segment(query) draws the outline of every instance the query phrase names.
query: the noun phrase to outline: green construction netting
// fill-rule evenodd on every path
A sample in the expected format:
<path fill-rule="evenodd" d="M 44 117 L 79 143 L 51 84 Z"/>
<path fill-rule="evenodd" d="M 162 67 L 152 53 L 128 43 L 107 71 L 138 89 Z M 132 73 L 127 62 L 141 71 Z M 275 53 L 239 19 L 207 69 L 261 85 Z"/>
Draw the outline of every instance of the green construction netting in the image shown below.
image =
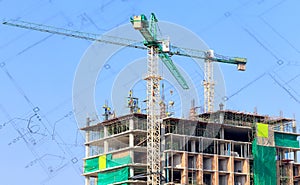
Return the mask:
<path fill-rule="evenodd" d="M 108 154 L 106 157 L 106 167 L 109 168 L 118 166 L 131 163 L 131 157 L 129 155 L 121 158 L 112 159 L 112 154 Z"/>
<path fill-rule="evenodd" d="M 108 172 L 102 173 L 98 173 L 98 185 L 105 185 L 128 180 L 129 176 L 129 167 L 125 167 L 120 169 Z M 125 185 L 128 183 L 125 183 L 121 185 Z"/>
<path fill-rule="evenodd" d="M 93 172 L 99 170 L 103 170 L 107 168 L 110 168 L 119 166 L 127 164 L 130 164 L 132 161 L 130 155 L 128 155 L 124 157 L 112 159 L 112 154 L 108 154 L 106 155 L 102 155 L 98 157 L 94 158 L 86 159 L 85 162 L 84 169 L 84 173 L 88 173 Z"/>
<path fill-rule="evenodd" d="M 276 146 L 289 147 L 295 148 L 299 148 L 299 141 L 297 140 L 297 136 L 289 134 L 281 133 L 274 133 L 275 143 Z"/>
<path fill-rule="evenodd" d="M 96 158 L 86 159 L 85 161 L 84 172 L 87 173 L 97 171 L 99 168 L 99 160 L 97 156 Z"/>
<path fill-rule="evenodd" d="M 276 151 L 275 147 L 257 145 L 257 142 L 255 138 L 252 143 L 253 163 L 254 184 L 255 185 L 276 185 L 276 161 L 275 157 L 276 155 Z"/>

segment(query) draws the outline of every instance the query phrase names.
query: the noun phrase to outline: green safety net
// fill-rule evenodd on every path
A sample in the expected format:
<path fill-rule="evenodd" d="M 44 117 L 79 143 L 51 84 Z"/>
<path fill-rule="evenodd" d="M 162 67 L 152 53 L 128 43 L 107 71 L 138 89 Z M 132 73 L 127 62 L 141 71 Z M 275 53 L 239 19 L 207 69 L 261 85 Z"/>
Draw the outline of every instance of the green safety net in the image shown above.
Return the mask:
<path fill-rule="evenodd" d="M 129 176 L 129 167 L 125 167 L 117 170 L 101 173 L 98 173 L 98 185 L 106 185 L 118 182 L 120 182 L 128 180 Z M 127 185 L 127 183 L 125 183 L 121 185 Z"/>
<path fill-rule="evenodd" d="M 94 158 L 86 159 L 85 162 L 84 169 L 84 173 L 94 172 L 95 171 L 100 170 L 104 170 L 110 168 L 119 166 L 131 163 L 132 161 L 130 155 L 125 156 L 120 158 L 112 158 L 112 154 L 106 154 L 108 155 L 104 155 Z M 128 180 L 129 176 L 129 167 L 127 166 L 122 168 L 110 171 L 103 171 L 98 173 L 98 185 L 106 185 L 124 181 Z M 127 185 L 127 183 L 123 183 L 120 185 Z"/>
<path fill-rule="evenodd" d="M 126 157 L 112 159 L 112 154 L 108 154 L 106 157 L 106 167 L 109 168 L 119 166 L 126 164 L 132 163 L 131 162 L 131 157 L 129 155 L 125 156 Z"/>
<path fill-rule="evenodd" d="M 106 155 L 102 155 L 98 157 L 94 158 L 86 159 L 85 162 L 84 169 L 84 173 L 94 172 L 95 171 L 99 170 L 103 170 L 107 168 L 110 168 L 119 166 L 127 164 L 130 164 L 132 161 L 130 155 L 124 156 L 126 157 L 116 158 L 112 159 L 112 154 L 108 154 Z"/>
<path fill-rule="evenodd" d="M 88 159 L 85 160 L 84 173 L 87 173 L 97 171 L 99 168 L 99 161 L 98 157 L 94 158 Z"/>
<path fill-rule="evenodd" d="M 276 146 L 289 147 L 295 148 L 299 148 L 299 140 L 298 142 L 297 137 L 298 136 L 284 133 L 274 133 L 275 143 Z"/>
<path fill-rule="evenodd" d="M 254 184 L 255 185 L 276 185 L 276 160 L 275 155 L 276 157 L 276 151 L 275 147 L 257 145 L 257 139 L 254 139 L 252 143 L 253 163 Z"/>

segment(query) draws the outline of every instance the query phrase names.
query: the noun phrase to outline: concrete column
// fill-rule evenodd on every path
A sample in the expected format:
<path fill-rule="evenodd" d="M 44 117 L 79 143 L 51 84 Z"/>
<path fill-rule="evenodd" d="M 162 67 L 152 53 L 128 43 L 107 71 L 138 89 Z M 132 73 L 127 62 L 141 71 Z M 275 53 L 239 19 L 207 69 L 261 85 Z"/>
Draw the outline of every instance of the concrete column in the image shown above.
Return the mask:
<path fill-rule="evenodd" d="M 219 122 L 220 124 L 224 124 L 224 112 L 220 112 L 219 117 Z"/>
<path fill-rule="evenodd" d="M 294 119 L 292 122 L 292 130 L 295 134 L 297 132 L 296 125 L 296 121 Z"/>
<path fill-rule="evenodd" d="M 131 166 L 129 169 L 129 177 L 135 176 L 134 175 L 134 168 Z"/>
<path fill-rule="evenodd" d="M 135 134 L 131 133 L 129 135 L 129 147 L 134 147 L 134 135 Z M 134 126 L 134 121 L 135 120 L 131 119 L 129 121 L 129 130 L 131 131 L 135 129 Z M 135 163 L 134 155 L 134 151 L 132 150 L 130 150 L 129 153 L 129 155 L 132 161 L 132 163 Z M 129 177 L 135 176 L 134 175 L 134 170 L 133 166 L 130 166 L 129 169 Z"/>
<path fill-rule="evenodd" d="M 244 144 L 244 157 L 248 157 L 248 152 L 247 147 L 248 149 L 248 144 Z"/>
<path fill-rule="evenodd" d="M 85 185 L 90 185 L 90 177 L 86 176 L 85 179 Z"/>
<path fill-rule="evenodd" d="M 188 184 L 188 156 L 187 152 L 185 152 L 182 154 L 181 163 L 181 167 L 185 168 L 184 169 L 182 172 L 181 177 L 181 184 Z"/>
<path fill-rule="evenodd" d="M 216 155 L 215 154 L 212 160 L 212 170 L 216 171 L 213 173 L 212 180 L 212 185 L 217 185 L 219 184 L 219 180 L 218 165 L 218 156 Z"/>
<path fill-rule="evenodd" d="M 85 156 L 88 157 L 90 156 L 89 144 L 86 144 L 85 147 Z"/>
<path fill-rule="evenodd" d="M 250 177 L 249 173 L 250 169 L 250 164 L 248 159 L 247 159 L 243 161 L 243 168 L 242 173 L 247 173 L 247 175 L 245 179 L 245 185 L 250 185 Z"/>
<path fill-rule="evenodd" d="M 224 128 L 221 127 L 220 130 L 220 138 L 223 139 L 224 139 Z"/>
<path fill-rule="evenodd" d="M 225 155 L 225 143 L 221 143 L 220 145 L 219 143 L 220 149 L 219 154 L 221 155 Z"/>
<path fill-rule="evenodd" d="M 161 151 L 164 151 L 165 149 L 165 143 L 166 145 L 165 138 L 165 127 L 163 123 L 162 124 L 162 120 L 160 120 L 161 122 L 160 138 L 161 142 Z"/>
<path fill-rule="evenodd" d="M 163 123 L 162 124 L 163 120 L 162 119 L 160 120 L 161 124 L 161 149 L 160 148 L 161 152 L 161 172 L 164 177 L 166 177 L 166 173 L 164 169 L 166 160 L 166 153 L 162 151 L 165 151 L 166 142 L 165 135 L 165 127 Z"/>
<path fill-rule="evenodd" d="M 86 131 L 85 134 L 86 132 L 85 137 L 85 142 L 89 142 L 90 138 L 90 131 Z M 86 157 L 88 157 L 90 155 L 89 150 L 89 146 L 87 143 L 85 147 Z M 86 122 L 86 126 L 89 126 L 90 124 L 90 118 L 87 118 Z"/>
<path fill-rule="evenodd" d="M 228 185 L 229 184 L 234 184 L 234 157 L 232 156 L 230 156 L 228 160 L 229 160 L 228 162 L 227 171 L 229 171 Z"/>
<path fill-rule="evenodd" d="M 105 139 L 104 144 L 104 153 L 107 153 L 108 151 L 108 143 Z M 107 126 L 104 126 L 104 138 L 108 137 L 108 133 Z"/>
<path fill-rule="evenodd" d="M 241 152 L 241 156 L 239 157 L 244 157 L 243 154 L 244 156 L 243 149 L 244 149 L 242 144 L 241 146 L 240 144 Z"/>
<path fill-rule="evenodd" d="M 191 142 L 191 152 L 195 152 L 196 150 L 196 142 L 197 141 L 193 140 Z"/>
<path fill-rule="evenodd" d="M 89 147 L 90 149 L 89 144 L 86 144 L 85 147 L 85 153 L 86 157 L 89 157 L 90 156 L 90 152 Z M 88 142 L 90 137 L 90 135 L 89 131 L 86 131 L 86 139 L 85 137 L 86 141 L 87 142 Z"/>
<path fill-rule="evenodd" d="M 129 130 L 133 130 L 137 128 L 134 128 L 134 121 L 135 120 L 131 119 L 129 121 Z"/>
<path fill-rule="evenodd" d="M 168 166 L 169 166 L 170 162 L 169 163 L 169 159 L 170 161 L 168 153 L 163 152 L 165 153 L 163 155 L 164 157 L 166 162 L 165 162 L 162 164 L 162 169 L 163 169 L 163 167 Z M 168 183 L 169 181 L 169 175 L 168 171 L 170 170 L 167 169 L 165 170 L 162 170 L 162 171 L 163 178 L 164 176 L 166 179 L 166 181 L 164 182 Z"/>
<path fill-rule="evenodd" d="M 104 138 L 108 137 L 108 135 L 107 126 L 104 126 Z"/>
<path fill-rule="evenodd" d="M 108 151 L 108 146 L 109 148 L 108 143 L 105 139 L 104 144 L 104 153 L 107 153 Z"/>
<path fill-rule="evenodd" d="M 196 167 L 198 169 L 197 174 L 197 176 L 196 181 L 197 179 L 197 184 L 203 184 L 203 158 L 202 154 L 198 154 L 197 156 Z"/>
<path fill-rule="evenodd" d="M 129 147 L 134 147 L 134 136 L 131 132 L 131 134 L 129 134 Z"/>

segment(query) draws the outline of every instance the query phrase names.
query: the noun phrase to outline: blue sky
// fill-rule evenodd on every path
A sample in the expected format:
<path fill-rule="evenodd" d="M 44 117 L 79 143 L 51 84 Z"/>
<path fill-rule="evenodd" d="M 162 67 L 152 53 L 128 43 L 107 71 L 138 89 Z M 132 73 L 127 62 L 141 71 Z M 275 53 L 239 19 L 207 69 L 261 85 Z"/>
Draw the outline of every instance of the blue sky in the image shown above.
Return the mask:
<path fill-rule="evenodd" d="M 246 72 L 238 72 L 235 66 L 219 64 L 226 87 L 226 108 L 239 111 L 252 112 L 256 109 L 262 115 L 279 116 L 281 111 L 287 117 L 299 119 L 300 91 L 299 85 L 300 79 L 300 63 L 299 59 L 300 43 L 298 34 L 300 30 L 298 9 L 300 2 L 293 0 L 281 0 L 267 1 L 263 0 L 197 1 L 138 1 L 118 0 L 88 1 L 29 0 L 25 1 L 7 0 L 0 0 L 0 20 L 16 19 L 91 33 L 103 34 L 129 22 L 129 17 L 143 13 L 149 15 L 153 11 L 161 22 L 165 21 L 179 25 L 193 32 L 218 54 L 244 57 L 248 59 Z M 90 41 L 77 39 L 6 26 L 0 24 L 0 82 L 1 86 L 0 99 L 0 144 L 2 151 L 0 160 L 2 165 L 0 172 L 3 184 L 38 184 L 53 185 L 65 183 L 77 185 L 84 184 L 84 179 L 81 175 L 82 169 L 82 159 L 84 155 L 83 138 L 78 129 L 72 104 L 72 90 L 75 75 L 81 60 L 92 44 Z M 95 87 L 95 100 L 98 114 L 101 114 L 101 107 L 105 99 L 109 99 L 110 91 L 101 83 L 113 81 L 121 69 L 114 68 L 114 62 L 125 56 L 130 57 L 134 60 L 143 56 L 143 51 L 130 50 L 130 55 L 125 50 L 120 52 L 110 60 L 112 73 L 99 73 L 99 79 Z M 143 96 L 144 84 L 141 80 L 135 90 L 139 96 Z M 188 75 L 199 81 L 199 87 L 203 76 L 201 72 Z M 178 35 L 179 42 L 187 42 L 184 35 Z M 172 98 L 167 91 L 168 99 L 178 100 L 176 93 Z M 178 58 L 178 65 L 182 64 L 186 59 Z M 199 104 L 203 103 L 203 97 L 199 97 Z M 168 91 L 173 88 L 166 82 Z M 87 114 L 83 108 L 82 113 Z"/>

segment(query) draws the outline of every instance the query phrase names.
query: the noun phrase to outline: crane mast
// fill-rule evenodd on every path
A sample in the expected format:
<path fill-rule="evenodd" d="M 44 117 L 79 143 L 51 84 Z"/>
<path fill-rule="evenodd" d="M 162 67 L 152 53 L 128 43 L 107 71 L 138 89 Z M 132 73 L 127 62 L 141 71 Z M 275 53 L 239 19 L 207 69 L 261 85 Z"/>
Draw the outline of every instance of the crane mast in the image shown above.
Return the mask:
<path fill-rule="evenodd" d="M 239 71 L 245 71 L 245 66 L 247 61 L 246 58 L 234 57 L 231 58 L 220 55 L 217 54 L 216 57 L 213 50 L 209 50 L 205 52 L 204 73 L 204 79 L 203 83 L 204 89 L 204 112 L 213 112 L 214 110 L 214 88 L 215 84 L 214 79 L 214 75 L 213 62 L 227 63 L 230 64 L 236 64 Z"/>
<path fill-rule="evenodd" d="M 214 57 L 213 50 L 208 50 L 206 53 L 206 57 L 204 65 L 204 79 L 203 83 L 204 89 L 204 112 L 213 112 L 214 108 L 214 86 L 215 84 L 213 78 L 214 74 L 213 73 L 213 64 L 211 58 L 213 58 Z"/>
<path fill-rule="evenodd" d="M 147 60 L 148 73 L 145 79 L 147 82 L 147 175 L 148 173 L 147 180 L 147 184 L 158 185 L 160 184 L 160 118 L 160 108 L 159 104 L 160 100 L 160 82 L 161 78 L 158 73 L 158 60 L 159 60 L 157 52 L 157 48 L 155 46 L 151 46 L 148 50 L 148 62 Z"/>
<path fill-rule="evenodd" d="M 158 68 L 159 56 L 159 49 L 160 45 L 157 40 L 157 28 L 156 26 L 157 20 L 154 14 L 151 14 L 150 23 L 144 15 L 134 16 L 131 20 L 133 27 L 137 30 L 139 30 L 145 39 L 144 44 L 148 47 L 147 56 L 147 74 L 145 79 L 147 82 L 147 185 L 160 185 L 160 121 L 160 82 L 161 78 L 159 74 Z"/>

